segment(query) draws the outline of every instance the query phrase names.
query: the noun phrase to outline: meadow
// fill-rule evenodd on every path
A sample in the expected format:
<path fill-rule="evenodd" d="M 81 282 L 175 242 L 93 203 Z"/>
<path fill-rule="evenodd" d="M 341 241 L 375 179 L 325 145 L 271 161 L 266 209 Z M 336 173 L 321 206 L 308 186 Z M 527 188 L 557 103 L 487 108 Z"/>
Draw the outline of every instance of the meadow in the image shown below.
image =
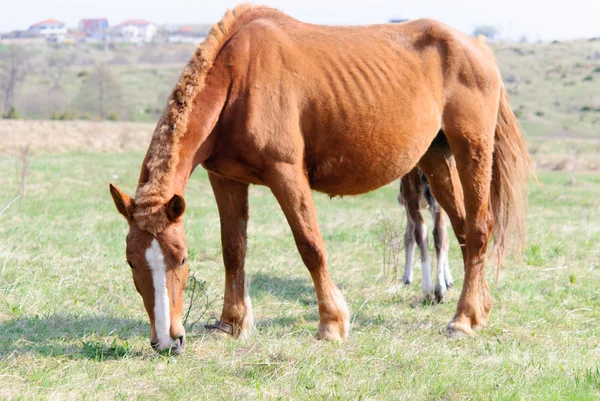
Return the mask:
<path fill-rule="evenodd" d="M 453 314 L 462 283 L 462 260 L 453 238 L 449 260 L 456 283 L 444 305 L 422 304 L 419 268 L 413 286 L 397 284 L 392 271 L 383 277 L 381 231 L 386 218 L 404 226 L 404 212 L 396 202 L 397 182 L 364 196 L 331 199 L 315 193 L 321 229 L 326 242 L 330 272 L 349 302 L 352 324 L 350 338 L 343 345 L 314 340 L 318 317 L 312 282 L 297 252 L 286 220 L 267 188 L 251 187 L 248 270 L 256 323 L 254 335 L 248 339 L 215 339 L 205 335 L 204 322 L 220 313 L 223 279 L 218 214 L 205 171 L 197 170 L 188 187 L 185 225 L 196 292 L 187 322 L 188 346 L 184 356 L 157 355 L 149 346 L 149 327 L 140 296 L 136 293 L 124 255 L 126 222 L 115 210 L 107 188 L 110 181 L 133 194 L 144 150 L 153 125 L 128 126 L 118 123 L 13 121 L 0 126 L 10 145 L 0 155 L 0 205 L 6 205 L 18 191 L 20 163 L 14 148 L 25 137 L 54 138 L 30 153 L 24 195 L 0 216 L 0 399 L 209 399 L 213 400 L 342 399 L 488 400 L 493 399 L 597 399 L 600 395 L 600 287 L 600 175 L 592 171 L 564 172 L 538 169 L 539 184 L 531 183 L 527 246 L 523 259 L 508 259 L 497 283 L 493 266 L 487 268 L 494 301 L 491 321 L 475 338 L 457 341 L 445 338 L 444 327 Z M 558 152 L 565 138 L 551 138 L 538 144 L 539 152 Z M 89 142 L 94 133 L 111 140 Z M 600 141 L 591 138 L 585 147 L 600 146 Z"/>
<path fill-rule="evenodd" d="M 133 195 L 142 159 L 166 95 L 183 67 L 183 61 L 155 62 L 143 55 L 156 49 L 111 49 L 108 55 L 93 47 L 83 49 L 64 77 L 65 104 L 72 104 L 92 63 L 106 56 L 132 111 L 132 122 L 0 120 L 0 211 L 22 191 L 21 196 L 0 214 L 0 400 L 70 399 L 351 400 L 594 400 L 600 397 L 600 105 L 600 43 L 597 39 L 555 43 L 497 43 L 494 47 L 514 108 L 523 125 L 539 182 L 530 181 L 527 240 L 522 257 L 507 259 L 497 282 L 494 265 L 487 268 L 494 305 L 489 323 L 474 339 L 448 340 L 443 330 L 453 314 L 463 281 L 462 257 L 451 232 L 450 265 L 456 283 L 444 305 L 423 304 L 420 291 L 420 268 L 413 286 L 406 287 L 395 279 L 393 269 L 383 274 L 382 230 L 393 223 L 401 233 L 405 217 L 396 200 L 398 182 L 362 196 L 331 199 L 315 193 L 321 231 L 325 239 L 330 273 L 349 303 L 352 325 L 349 339 L 341 344 L 314 340 L 318 317 L 313 285 L 297 251 L 285 218 L 268 188 L 251 187 L 247 269 L 256 324 L 253 336 L 247 339 L 215 339 L 206 335 L 202 325 L 220 313 L 224 279 L 217 208 L 204 170 L 198 168 L 187 187 L 185 223 L 192 275 L 186 295 L 188 343 L 184 356 L 157 355 L 149 346 L 149 323 L 124 257 L 127 223 L 116 211 L 108 190 L 109 181 Z M 44 119 L 47 83 L 41 70 L 32 71 L 16 101 L 23 106 L 31 98 L 32 117 Z M 192 49 L 171 47 L 172 54 Z M 37 49 L 41 60 L 50 49 Z M 400 255 L 398 280 L 404 266 Z"/>

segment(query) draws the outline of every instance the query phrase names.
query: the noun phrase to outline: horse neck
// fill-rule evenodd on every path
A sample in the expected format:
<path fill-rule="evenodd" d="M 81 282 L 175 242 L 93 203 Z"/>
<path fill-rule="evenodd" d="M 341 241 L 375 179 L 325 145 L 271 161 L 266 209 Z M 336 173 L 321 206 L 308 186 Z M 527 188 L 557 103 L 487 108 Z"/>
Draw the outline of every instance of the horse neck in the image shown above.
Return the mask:
<path fill-rule="evenodd" d="M 134 217 L 140 228 L 153 232 L 161 231 L 169 224 L 164 211 L 164 206 L 174 194 L 183 195 L 189 178 L 195 167 L 209 157 L 215 140 L 213 132 L 227 100 L 232 78 L 225 56 L 217 60 L 217 52 L 228 35 L 223 34 L 220 40 L 207 41 L 192 58 L 184 71 L 171 96 L 169 103 L 158 124 L 143 164 L 136 196 L 136 205 Z"/>
<path fill-rule="evenodd" d="M 136 206 L 134 217 L 139 227 L 153 233 L 160 232 L 169 224 L 164 211 L 164 207 L 174 194 L 184 196 L 189 178 L 196 167 L 210 156 L 216 139 L 217 133 L 213 131 L 217 123 L 220 112 L 225 102 L 227 91 L 219 91 L 207 90 L 200 93 L 190 107 L 186 117 L 180 124 L 185 124 L 177 138 L 173 137 L 168 124 L 159 123 L 148 150 L 142 166 L 135 200 Z"/>
<path fill-rule="evenodd" d="M 136 198 L 139 204 L 152 202 L 149 198 L 159 203 L 163 203 L 169 200 L 173 194 L 184 195 L 188 180 L 195 168 L 210 155 L 210 151 L 205 144 L 207 137 L 194 133 L 194 124 L 191 125 L 177 143 L 162 143 L 159 139 L 153 138 L 143 163 L 138 184 L 138 192 Z"/>

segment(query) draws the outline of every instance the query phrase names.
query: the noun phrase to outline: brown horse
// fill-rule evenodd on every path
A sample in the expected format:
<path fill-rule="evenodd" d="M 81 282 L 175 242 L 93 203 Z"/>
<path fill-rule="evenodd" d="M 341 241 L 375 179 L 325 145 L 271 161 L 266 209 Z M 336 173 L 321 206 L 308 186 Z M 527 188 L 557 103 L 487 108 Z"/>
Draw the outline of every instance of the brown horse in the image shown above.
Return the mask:
<path fill-rule="evenodd" d="M 242 5 L 227 13 L 198 48 L 178 82 L 157 127 L 142 166 L 135 201 L 111 185 L 115 206 L 130 224 L 126 251 L 137 289 L 141 294 L 151 322 L 152 344 L 157 349 L 182 350 L 185 336 L 181 322 L 183 290 L 187 276 L 186 246 L 182 218 L 185 208 L 183 194 L 190 175 L 200 163 L 208 171 L 221 219 L 222 248 L 226 280 L 221 321 L 212 327 L 235 336 L 248 334 L 254 324 L 244 268 L 249 184 L 267 185 L 279 203 L 291 227 L 300 254 L 314 281 L 320 317 L 317 336 L 329 340 L 345 339 L 349 330 L 349 312 L 343 297 L 327 271 L 324 242 L 319 231 L 311 188 L 331 195 L 353 195 L 372 191 L 406 174 L 418 164 L 428 178 L 435 196 L 448 214 L 464 253 L 465 280 L 455 315 L 446 328 L 449 335 L 474 335 L 474 328 L 487 322 L 492 305 L 483 270 L 488 238 L 493 234 L 497 250 L 502 254 L 510 231 L 522 232 L 529 159 L 491 51 L 482 44 L 436 21 L 420 20 L 400 24 L 348 27 L 319 26 L 303 23 L 271 8 Z M 431 146 L 441 128 L 444 133 L 443 145 Z"/>
<path fill-rule="evenodd" d="M 444 302 L 447 290 L 453 286 L 453 280 L 449 266 L 448 254 L 449 243 L 445 219 L 446 214 L 432 194 L 429 182 L 419 169 L 415 168 L 401 179 L 398 200 L 405 207 L 407 224 L 404 237 L 405 257 L 405 271 L 403 277 L 404 284 L 408 285 L 412 283 L 414 278 L 413 269 L 413 262 L 415 246 L 419 248 L 422 270 L 422 291 L 424 299 L 428 301 Z M 435 288 L 433 285 L 431 274 L 431 263 L 429 259 L 427 226 L 421 212 L 421 208 L 428 208 L 432 214 L 434 246 L 437 259 L 437 271 Z"/>

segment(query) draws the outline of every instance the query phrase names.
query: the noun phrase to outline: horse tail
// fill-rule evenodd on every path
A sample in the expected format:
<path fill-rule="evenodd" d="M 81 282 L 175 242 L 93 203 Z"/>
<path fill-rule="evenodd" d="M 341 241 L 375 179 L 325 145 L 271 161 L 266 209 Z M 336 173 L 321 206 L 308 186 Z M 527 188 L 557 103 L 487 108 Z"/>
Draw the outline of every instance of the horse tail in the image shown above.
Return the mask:
<path fill-rule="evenodd" d="M 497 257 L 497 279 L 499 274 L 501 265 L 507 249 L 511 246 L 515 246 L 515 251 L 520 254 L 525 238 L 525 223 L 527 200 L 527 179 L 532 170 L 531 162 L 521 131 L 520 125 L 509 104 L 506 88 L 502 84 L 495 135 L 490 200 L 490 205 L 495 224 L 492 233 L 494 244 L 491 255 Z"/>

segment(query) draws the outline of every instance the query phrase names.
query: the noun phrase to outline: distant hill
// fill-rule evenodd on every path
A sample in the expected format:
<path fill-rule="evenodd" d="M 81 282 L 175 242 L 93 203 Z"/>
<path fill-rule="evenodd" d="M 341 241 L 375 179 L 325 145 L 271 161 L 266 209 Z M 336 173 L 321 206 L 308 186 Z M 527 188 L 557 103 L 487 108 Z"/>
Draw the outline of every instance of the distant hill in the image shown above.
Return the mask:
<path fill-rule="evenodd" d="M 196 46 L 188 44 L 167 44 L 138 46 L 122 44 L 111 46 L 105 53 L 101 44 L 51 46 L 44 44 L 28 47 L 31 59 L 28 74 L 23 84 L 18 87 L 15 99 L 16 109 L 22 118 L 47 119 L 53 114 L 68 112 L 75 118 L 97 119 L 98 115 L 89 111 L 80 110 L 77 100 L 84 82 L 90 75 L 96 63 L 105 62 L 121 89 L 123 108 L 120 119 L 151 122 L 157 119 L 170 91 Z M 600 124 L 600 40 L 586 40 L 544 43 L 496 43 L 491 45 L 496 54 L 503 78 L 509 91 L 512 106 L 530 137 L 549 136 L 593 137 L 598 135 Z M 60 100 L 51 90 L 54 83 L 50 77 L 52 68 L 48 62 L 57 55 L 70 59 L 59 84 Z M 201 31 L 210 29 L 208 24 L 189 26 L 193 30 Z M 7 46 L 0 46 L 0 63 L 6 55 Z"/>

